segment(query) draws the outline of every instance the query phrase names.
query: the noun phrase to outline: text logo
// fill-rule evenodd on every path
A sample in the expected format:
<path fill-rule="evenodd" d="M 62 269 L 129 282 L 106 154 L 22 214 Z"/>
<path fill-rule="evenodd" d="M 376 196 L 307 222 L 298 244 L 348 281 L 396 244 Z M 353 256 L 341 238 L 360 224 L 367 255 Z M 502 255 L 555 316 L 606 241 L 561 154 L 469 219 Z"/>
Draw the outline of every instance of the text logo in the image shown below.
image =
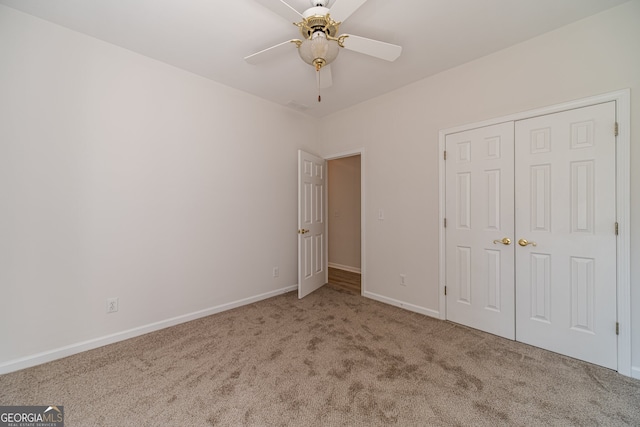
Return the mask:
<path fill-rule="evenodd" d="M 64 410 L 63 406 L 0 406 L 0 427 L 64 427 Z"/>

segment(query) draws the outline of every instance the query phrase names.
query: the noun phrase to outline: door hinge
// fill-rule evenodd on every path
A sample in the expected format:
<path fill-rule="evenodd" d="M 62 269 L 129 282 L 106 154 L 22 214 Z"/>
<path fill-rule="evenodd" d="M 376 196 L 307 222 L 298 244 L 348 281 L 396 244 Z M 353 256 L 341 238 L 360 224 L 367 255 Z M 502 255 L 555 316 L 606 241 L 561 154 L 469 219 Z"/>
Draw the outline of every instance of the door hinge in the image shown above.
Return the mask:
<path fill-rule="evenodd" d="M 614 126 L 614 136 L 618 136 L 619 134 L 619 125 L 617 121 Z"/>
<path fill-rule="evenodd" d="M 445 286 L 444 289 L 444 294 L 446 297 L 447 293 L 447 286 Z"/>
<path fill-rule="evenodd" d="M 447 226 L 447 220 L 448 219 L 444 218 L 444 228 L 448 227 Z"/>
<path fill-rule="evenodd" d="M 619 322 L 616 322 L 616 335 L 619 335 Z"/>
<path fill-rule="evenodd" d="M 447 152 L 445 149 L 443 156 L 445 161 L 446 161 L 447 157 Z"/>
<path fill-rule="evenodd" d="M 617 236 L 619 233 L 619 225 L 617 221 L 615 224 L 615 235 Z"/>

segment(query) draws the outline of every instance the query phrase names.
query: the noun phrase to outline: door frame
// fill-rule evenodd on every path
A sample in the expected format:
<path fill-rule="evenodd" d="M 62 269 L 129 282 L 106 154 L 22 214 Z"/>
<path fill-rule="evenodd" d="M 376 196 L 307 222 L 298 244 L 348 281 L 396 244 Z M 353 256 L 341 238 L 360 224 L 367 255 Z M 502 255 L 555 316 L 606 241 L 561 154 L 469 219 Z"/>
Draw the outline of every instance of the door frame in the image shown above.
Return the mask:
<path fill-rule="evenodd" d="M 327 161 L 360 155 L 360 176 L 361 180 L 360 197 L 361 216 L 360 220 L 361 234 L 360 244 L 361 248 L 361 295 L 364 296 L 366 292 L 366 250 L 365 239 L 366 241 L 365 210 L 365 151 L 364 147 L 323 156 L 324 160 Z M 329 245 L 328 241 L 329 237 L 328 228 L 328 220 L 325 231 L 327 238 L 327 249 Z M 330 191 L 327 180 L 327 192 Z"/>
<path fill-rule="evenodd" d="M 616 208 L 619 227 L 616 246 L 617 250 L 617 316 L 619 327 L 617 349 L 618 373 L 627 376 L 632 376 L 631 345 L 631 300 L 630 277 L 630 128 L 631 121 L 630 100 L 630 88 L 580 99 L 483 121 L 445 129 L 439 131 L 439 283 L 439 319 L 446 319 L 446 308 L 445 289 L 446 281 L 445 230 L 444 226 L 445 212 L 445 171 L 446 164 L 444 159 L 445 139 L 447 135 L 510 121 L 516 121 L 612 101 L 616 101 L 616 120 L 618 124 L 618 133 L 616 141 Z"/>

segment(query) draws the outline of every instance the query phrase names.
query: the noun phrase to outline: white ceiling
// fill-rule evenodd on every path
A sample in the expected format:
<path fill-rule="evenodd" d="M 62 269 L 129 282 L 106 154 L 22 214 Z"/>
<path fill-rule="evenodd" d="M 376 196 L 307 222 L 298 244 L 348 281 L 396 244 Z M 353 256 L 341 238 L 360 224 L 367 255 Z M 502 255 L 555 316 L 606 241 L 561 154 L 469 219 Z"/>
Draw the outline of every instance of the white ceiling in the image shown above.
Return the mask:
<path fill-rule="evenodd" d="M 403 46 L 403 53 L 397 61 L 391 63 L 343 49 L 332 66 L 333 86 L 322 91 L 322 103 L 317 103 L 315 70 L 300 59 L 294 45 L 275 59 L 252 66 L 243 60 L 245 56 L 287 40 L 301 37 L 296 27 L 254 0 L 1 0 L 0 3 L 230 86 L 283 105 L 293 102 L 312 116 L 321 117 L 445 70 L 507 47 L 628 1 L 618 0 L 369 0 L 341 25 L 340 32 L 376 39 Z M 289 4 L 301 12 L 310 7 L 309 0 L 288 0 Z"/>

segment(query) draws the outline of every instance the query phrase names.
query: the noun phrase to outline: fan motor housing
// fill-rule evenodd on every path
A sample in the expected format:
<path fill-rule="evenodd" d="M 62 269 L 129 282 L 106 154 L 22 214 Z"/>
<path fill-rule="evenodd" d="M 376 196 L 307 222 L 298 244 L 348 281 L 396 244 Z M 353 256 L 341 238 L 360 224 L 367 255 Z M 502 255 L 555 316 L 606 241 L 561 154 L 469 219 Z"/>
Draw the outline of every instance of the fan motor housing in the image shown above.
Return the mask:
<path fill-rule="evenodd" d="M 328 37 L 334 37 L 338 34 L 340 22 L 336 22 L 329 16 L 329 9 L 322 6 L 317 6 L 306 10 L 303 14 L 303 21 L 297 24 L 299 26 L 301 34 L 305 39 L 310 39 L 313 34 L 318 31 L 323 31 Z"/>

